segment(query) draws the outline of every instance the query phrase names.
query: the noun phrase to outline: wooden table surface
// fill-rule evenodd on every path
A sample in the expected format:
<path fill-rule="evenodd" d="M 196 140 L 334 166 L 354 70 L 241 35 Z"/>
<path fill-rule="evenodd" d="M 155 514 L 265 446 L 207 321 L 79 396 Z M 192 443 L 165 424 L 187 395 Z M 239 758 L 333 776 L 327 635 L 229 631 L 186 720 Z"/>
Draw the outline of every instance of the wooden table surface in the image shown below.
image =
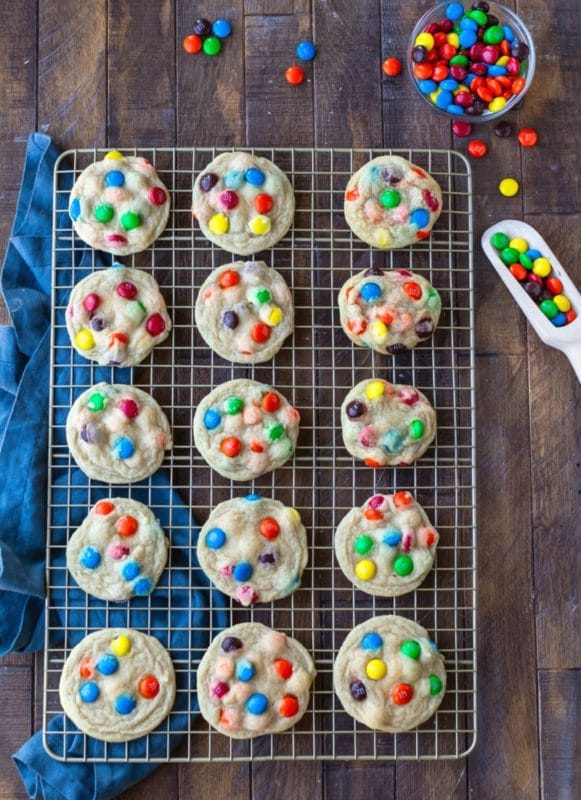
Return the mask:
<path fill-rule="evenodd" d="M 577 283 L 581 285 L 581 159 L 574 138 L 578 130 L 579 16 L 575 0 L 524 0 L 518 4 L 537 44 L 537 76 L 522 109 L 509 115 L 516 128 L 526 125 L 539 130 L 539 145 L 529 150 L 495 136 L 488 125 L 476 131 L 491 147 L 486 158 L 474 162 L 478 460 L 478 545 L 479 737 L 474 752 L 465 760 L 436 763 L 278 763 L 161 766 L 148 780 L 122 795 L 123 800 L 165 798 L 356 800 L 371 797 L 423 800 L 449 798 L 567 800 L 581 795 L 581 751 L 573 730 L 580 701 L 581 639 L 576 591 L 579 571 L 574 539 L 580 530 L 580 388 L 564 356 L 542 345 L 480 251 L 478 240 L 483 228 L 504 217 L 524 218 L 546 237 Z M 62 148 L 129 145 L 221 145 L 453 147 L 465 153 L 466 141 L 452 138 L 449 123 L 425 111 L 406 77 L 382 78 L 381 59 L 389 55 L 403 57 L 407 35 L 428 3 L 363 0 L 225 0 L 192 3 L 185 0 L 3 0 L 0 33 L 0 256 L 4 251 L 16 202 L 27 135 L 33 129 L 48 133 Z M 0 661 L 0 695 L 3 707 L 0 743 L 0 800 L 27 797 L 9 757 L 40 725 L 42 656 L 12 655 Z M 189 56 L 180 46 L 197 16 L 229 18 L 235 31 L 219 57 Z M 320 49 L 316 61 L 306 66 L 307 82 L 296 89 L 283 80 L 298 40 L 312 37 Z M 496 184 L 508 174 L 521 181 L 521 191 L 513 200 L 500 197 Z"/>

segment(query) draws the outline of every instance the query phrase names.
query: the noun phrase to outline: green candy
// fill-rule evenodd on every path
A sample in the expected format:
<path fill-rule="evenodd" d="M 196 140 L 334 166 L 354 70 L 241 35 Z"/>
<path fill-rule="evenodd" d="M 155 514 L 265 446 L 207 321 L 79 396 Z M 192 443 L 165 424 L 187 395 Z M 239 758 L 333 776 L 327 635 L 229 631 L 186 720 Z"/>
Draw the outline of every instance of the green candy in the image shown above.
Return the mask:
<path fill-rule="evenodd" d="M 283 424 L 276 424 L 271 427 L 267 429 L 267 435 L 270 440 L 275 441 L 281 438 L 284 434 L 285 430 Z"/>
<path fill-rule="evenodd" d="M 95 412 L 99 412 L 103 410 L 106 402 L 106 398 L 102 393 L 96 392 L 90 396 L 87 402 L 87 406 L 91 411 Z"/>
<path fill-rule="evenodd" d="M 498 250 L 503 250 L 508 247 L 510 240 L 508 236 L 502 232 L 498 231 L 492 235 L 491 240 L 492 245 Z"/>
<path fill-rule="evenodd" d="M 520 253 L 519 260 L 520 264 L 528 270 L 532 270 L 533 266 L 533 262 L 531 258 L 525 253 Z"/>
<path fill-rule="evenodd" d="M 467 66 L 469 62 L 467 57 L 463 55 L 460 54 L 455 56 L 451 59 L 449 63 L 453 65 Z"/>
<path fill-rule="evenodd" d="M 405 555 L 400 555 L 395 559 L 393 563 L 393 567 L 395 572 L 398 576 L 403 577 L 407 576 L 413 572 L 413 561 L 409 556 Z"/>
<path fill-rule="evenodd" d="M 439 294 L 434 288 L 430 289 L 426 303 L 427 307 L 433 310 L 441 308 L 441 299 Z"/>
<path fill-rule="evenodd" d="M 442 690 L 442 682 L 438 676 L 432 674 L 429 676 L 430 686 L 430 694 L 433 696 L 440 694 Z"/>
<path fill-rule="evenodd" d="M 491 45 L 499 44 L 504 38 L 504 32 L 501 26 L 492 26 L 484 32 L 483 39 L 486 44 L 493 44 Z"/>
<path fill-rule="evenodd" d="M 256 298 L 258 302 L 262 304 L 267 303 L 271 299 L 271 295 L 269 291 L 263 287 L 259 287 L 256 292 Z"/>
<path fill-rule="evenodd" d="M 239 413 L 243 410 L 244 406 L 244 402 L 241 398 L 235 397 L 231 397 L 226 400 L 225 405 L 225 409 L 227 414 L 231 415 L 235 415 Z"/>
<path fill-rule="evenodd" d="M 111 205 L 107 204 L 98 204 L 94 209 L 94 215 L 98 222 L 106 223 L 112 220 L 114 216 L 114 209 Z"/>
<path fill-rule="evenodd" d="M 404 655 L 414 660 L 419 660 L 421 653 L 421 646 L 417 641 L 413 640 L 408 640 L 403 642 L 400 648 L 400 652 Z"/>
<path fill-rule="evenodd" d="M 124 312 L 127 317 L 136 323 L 140 323 L 148 313 L 144 305 L 139 301 L 128 301 L 124 306 Z"/>
<path fill-rule="evenodd" d="M 488 16 L 484 11 L 477 9 L 471 11 L 466 15 L 472 20 L 477 23 L 477 25 L 482 27 L 486 25 L 488 21 Z"/>
<path fill-rule="evenodd" d="M 140 215 L 134 212 L 129 211 L 124 213 L 121 217 L 120 222 L 124 230 L 130 231 L 140 226 L 142 222 Z"/>
<path fill-rule="evenodd" d="M 554 301 L 550 299 L 546 299 L 540 303 L 539 307 L 543 314 L 549 319 L 553 319 L 559 312 L 558 308 Z"/>
<path fill-rule="evenodd" d="M 516 249 L 509 247 L 505 247 L 500 253 L 500 257 L 503 262 L 509 266 L 515 263 L 518 263 L 520 254 Z"/>
<path fill-rule="evenodd" d="M 379 201 L 381 205 L 385 208 L 390 209 L 397 207 L 401 201 L 401 197 L 400 193 L 396 190 L 392 189 L 387 189 L 382 191 L 379 197 Z"/>
<path fill-rule="evenodd" d="M 221 43 L 219 39 L 215 37 L 209 37 L 204 40 L 202 48 L 204 53 L 211 56 L 217 55 L 221 50 Z"/>
<path fill-rule="evenodd" d="M 356 538 L 354 542 L 354 550 L 357 554 L 361 555 L 365 555 L 373 549 L 374 545 L 374 541 L 371 536 L 365 535 L 361 535 Z"/>
<path fill-rule="evenodd" d="M 425 430 L 425 426 L 422 420 L 416 419 L 410 423 L 409 430 L 411 437 L 416 440 L 420 439 L 424 436 Z"/>

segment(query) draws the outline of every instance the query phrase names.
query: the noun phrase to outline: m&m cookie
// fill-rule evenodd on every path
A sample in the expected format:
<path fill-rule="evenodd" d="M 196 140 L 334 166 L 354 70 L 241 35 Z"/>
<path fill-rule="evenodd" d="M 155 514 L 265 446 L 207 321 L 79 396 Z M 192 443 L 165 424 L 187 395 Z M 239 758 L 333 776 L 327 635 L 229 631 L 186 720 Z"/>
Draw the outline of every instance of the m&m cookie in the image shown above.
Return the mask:
<path fill-rule="evenodd" d="M 306 533 L 299 514 L 295 509 L 286 507 L 279 501 L 252 494 L 242 498 L 235 498 L 219 504 L 211 513 L 200 534 L 197 550 L 200 566 L 218 588 L 245 607 L 258 602 L 268 602 L 287 596 L 298 588 L 308 557 Z"/>
<path fill-rule="evenodd" d="M 438 293 L 424 277 L 406 270 L 386 270 L 376 267 L 372 267 L 346 280 L 339 294 L 339 307 L 342 327 L 349 338 L 358 345 L 383 353 L 396 354 L 412 348 L 432 335 L 437 326 L 441 310 L 441 300 Z"/>
<path fill-rule="evenodd" d="M 238 363 L 252 364 L 269 360 L 276 354 L 292 331 L 294 324 L 294 308 L 291 293 L 283 277 L 276 271 L 261 261 L 241 261 L 215 269 L 203 283 L 199 291 L 195 309 L 196 325 L 205 342 L 224 359 Z"/>
<path fill-rule="evenodd" d="M 295 202 L 293 189 L 286 175 L 270 160 L 243 152 L 219 154 L 196 178 L 193 189 L 192 213 L 199 223 L 203 233 L 208 239 L 229 252 L 244 256 L 268 249 L 278 242 L 287 232 L 294 218 Z"/>
<path fill-rule="evenodd" d="M 69 411 L 66 424 L 67 443 L 73 458 L 82 471 L 91 478 L 108 483 L 118 484 L 138 481 L 153 474 L 161 465 L 165 451 L 172 448 L 172 438 L 168 421 L 158 404 L 149 394 L 135 387 L 126 385 L 113 385 L 103 382 L 88 389 L 79 396 Z"/>
<path fill-rule="evenodd" d="M 166 226 L 170 209 L 170 197 L 167 189 L 160 180 L 153 166 L 145 158 L 124 156 L 117 151 L 110 151 L 102 160 L 87 167 L 81 174 L 74 185 L 70 195 L 69 212 L 76 232 L 81 239 L 92 247 L 119 256 L 123 256 L 139 252 L 150 246 L 160 235 Z"/>
<path fill-rule="evenodd" d="M 124 267 L 116 263 L 111 269 L 96 271 L 82 280 L 73 288 L 66 312 L 66 325 L 73 347 L 83 357 L 105 365 L 133 366 L 140 363 L 151 351 L 153 347 L 166 339 L 171 329 L 171 323 L 164 300 L 154 278 L 142 270 Z"/>
<path fill-rule="evenodd" d="M 444 696 L 446 684 L 444 659 L 424 628 L 412 621 L 397 615 L 386 615 L 372 618 L 359 625 L 348 634 L 339 651 L 334 666 L 334 688 L 346 712 L 355 719 L 372 729 L 395 733 L 415 728 L 433 715 L 437 710 Z"/>
<path fill-rule="evenodd" d="M 168 715 L 174 705 L 176 685 L 174 668 L 169 654 L 156 638 L 132 629 L 108 628 L 88 635 L 71 651 L 65 663 L 59 685 L 59 696 L 64 712 L 81 731 L 97 739 L 109 742 L 126 742 L 143 736 L 155 729 Z"/>
<path fill-rule="evenodd" d="M 303 716 L 308 706 L 311 686 L 316 674 L 315 664 L 307 651 L 297 640 L 257 622 L 237 624 L 219 634 L 212 642 L 200 663 L 197 676 L 197 693 L 201 713 L 208 723 L 218 731 L 232 738 L 245 739 L 283 731 L 295 725 Z"/>
<path fill-rule="evenodd" d="M 66 551 L 67 567 L 75 580 L 84 591 L 100 599 L 119 602 L 128 600 L 134 596 L 147 596 L 152 592 L 166 564 L 168 552 L 168 540 L 151 510 L 146 506 L 134 500 L 126 498 L 109 498 L 96 503 L 80 526 L 69 539 Z"/>
<path fill-rule="evenodd" d="M 299 412 L 277 391 L 267 385 L 248 379 L 237 379 L 220 385 L 203 398 L 195 412 L 193 426 L 195 444 L 203 457 L 212 468 L 225 477 L 235 480 L 251 480 L 284 464 L 294 452 L 298 435 L 300 418 Z"/>
<path fill-rule="evenodd" d="M 341 520 L 335 535 L 335 552 L 342 571 L 356 587 L 367 593 L 388 597 L 402 595 L 418 587 L 432 567 L 439 536 L 423 509 L 410 492 L 400 491 L 392 495 L 374 495 L 361 507 L 354 508 Z"/>
<path fill-rule="evenodd" d="M 393 384 L 381 379 L 372 378 L 361 381 L 349 392 L 342 404 L 341 415 L 343 438 L 346 449 L 356 458 L 363 460 L 367 466 L 374 467 L 409 465 L 423 455 L 435 437 L 436 429 L 436 414 L 428 399 L 418 390 L 412 386 Z"/>
<path fill-rule="evenodd" d="M 358 237 L 370 245 L 383 250 L 401 248 L 428 237 L 442 210 L 442 194 L 439 185 L 427 172 L 402 157 L 386 155 L 373 159 L 358 170 L 350 179 L 346 189 L 344 209 L 347 223 Z"/>

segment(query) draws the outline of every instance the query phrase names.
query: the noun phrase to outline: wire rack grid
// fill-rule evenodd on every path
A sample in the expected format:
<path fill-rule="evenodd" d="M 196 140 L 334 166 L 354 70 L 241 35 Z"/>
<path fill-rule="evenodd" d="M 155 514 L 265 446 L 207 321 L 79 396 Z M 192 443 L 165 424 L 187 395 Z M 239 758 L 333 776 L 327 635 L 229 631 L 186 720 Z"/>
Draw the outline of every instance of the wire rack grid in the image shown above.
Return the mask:
<path fill-rule="evenodd" d="M 43 727 L 45 746 L 53 756 L 66 760 L 233 761 L 251 759 L 447 759 L 468 754 L 476 739 L 475 456 L 474 337 L 471 176 L 467 160 L 455 151 L 300 148 L 240 148 L 274 160 L 289 177 L 294 187 L 297 208 L 294 227 L 273 249 L 257 256 L 279 270 L 292 288 L 296 312 L 295 332 L 270 364 L 248 367 L 229 364 L 209 350 L 192 322 L 196 292 L 211 269 L 237 259 L 206 241 L 191 215 L 191 183 L 217 154 L 232 148 L 142 148 L 123 148 L 124 154 L 148 157 L 171 192 L 173 207 L 167 229 L 151 248 L 123 262 L 150 271 L 160 285 L 173 319 L 173 333 L 138 367 L 128 370 L 98 367 L 75 354 L 67 337 L 64 314 L 71 287 L 100 262 L 75 235 L 66 213 L 70 189 L 79 172 L 106 152 L 94 149 L 68 151 L 58 162 L 55 174 L 54 278 L 52 323 L 47 574 L 47 620 Z M 64 555 L 67 539 L 94 502 L 102 496 L 128 495 L 155 504 L 157 496 L 153 479 L 126 488 L 79 480 L 65 443 L 65 417 L 75 397 L 99 379 L 134 384 L 151 393 L 169 417 L 175 446 L 161 468 L 200 526 L 220 501 L 254 491 L 299 508 L 309 537 L 309 562 L 300 587 L 289 598 L 247 609 L 231 604 L 230 623 L 257 620 L 296 637 L 311 653 L 319 670 L 304 719 L 287 732 L 246 741 L 231 740 L 210 728 L 196 711 L 195 672 L 202 653 L 194 648 L 173 649 L 176 622 L 171 598 L 180 598 L 179 569 L 195 578 L 199 568 L 182 546 L 171 545 L 167 570 L 154 594 L 121 605 L 88 598 L 65 570 Z M 156 636 L 169 648 L 176 668 L 180 739 L 172 735 L 172 718 L 139 744 L 87 746 L 87 736 L 72 756 L 66 749 L 78 732 L 67 719 L 57 731 L 59 673 L 73 645 L 100 626 L 131 625 L 135 614 L 145 612 Z M 418 729 L 395 735 L 372 731 L 346 715 L 332 688 L 332 669 L 335 656 L 349 630 L 372 615 L 398 612 L 424 625 L 445 655 L 448 678 L 447 692 L 438 713 Z M 192 412 L 209 389 L 235 377 L 249 377 L 276 386 L 301 413 L 301 427 L 296 455 L 285 466 L 250 483 L 230 482 L 209 469 L 192 444 Z M 416 591 L 397 598 L 376 598 L 355 589 L 341 573 L 333 554 L 333 534 L 343 515 L 377 491 L 412 490 L 441 534 L 435 567 Z M 386 253 L 374 251 L 351 234 L 343 215 L 344 190 L 350 175 L 366 161 L 388 151 L 402 156 L 430 171 L 443 189 L 444 210 L 430 238 L 411 248 Z M 350 275 L 372 265 L 418 270 L 442 295 L 443 313 L 434 339 L 394 358 L 355 347 L 340 329 L 337 300 L 339 288 Z M 357 382 L 372 375 L 416 386 L 429 396 L 439 416 L 436 442 L 414 466 L 375 470 L 354 462 L 342 444 L 339 409 L 346 393 Z M 168 501 L 169 539 L 192 532 L 175 521 Z M 70 608 L 81 613 L 82 624 L 71 624 Z M 84 253 L 86 267 L 76 268 Z"/>

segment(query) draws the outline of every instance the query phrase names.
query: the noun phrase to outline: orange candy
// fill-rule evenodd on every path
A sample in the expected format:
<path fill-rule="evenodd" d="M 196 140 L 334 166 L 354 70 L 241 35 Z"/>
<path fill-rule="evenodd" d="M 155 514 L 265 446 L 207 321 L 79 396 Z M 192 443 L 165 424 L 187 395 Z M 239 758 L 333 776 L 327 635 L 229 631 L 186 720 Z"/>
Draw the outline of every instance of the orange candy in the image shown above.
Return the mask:
<path fill-rule="evenodd" d="M 147 675 L 139 680 L 138 685 L 139 694 L 146 699 L 154 698 L 158 694 L 160 687 L 159 681 L 153 675 Z"/>
<path fill-rule="evenodd" d="M 477 96 L 486 103 L 490 103 L 493 100 L 494 96 L 491 90 L 488 87 L 484 86 L 483 87 L 479 87 L 476 91 Z"/>
<path fill-rule="evenodd" d="M 251 336 L 254 341 L 258 343 L 263 343 L 267 341 L 270 337 L 271 332 L 269 327 L 266 323 L 259 322 L 254 325 L 251 330 Z"/>
<path fill-rule="evenodd" d="M 364 515 L 367 520 L 373 521 L 382 520 L 383 516 L 377 509 L 371 508 L 365 509 Z"/>
<path fill-rule="evenodd" d="M 448 75 L 448 68 L 444 65 L 436 64 L 433 69 L 432 73 L 432 77 L 434 81 L 439 82 L 445 80 Z"/>
<path fill-rule="evenodd" d="M 234 270 L 227 270 L 222 273 L 219 279 L 219 284 L 222 289 L 230 288 L 238 284 L 240 280 L 239 274 Z"/>
<path fill-rule="evenodd" d="M 95 505 L 93 510 L 94 514 L 99 515 L 108 515 L 113 511 L 115 507 L 112 503 L 108 501 L 102 500 Z"/>
<path fill-rule="evenodd" d="M 418 80 L 422 80 L 431 78 L 433 73 L 433 68 L 430 64 L 424 63 L 415 64 L 413 68 L 413 74 Z"/>
<path fill-rule="evenodd" d="M 366 330 L 367 324 L 366 320 L 350 320 L 348 323 L 348 328 L 353 334 L 358 335 L 362 333 Z"/>
<path fill-rule="evenodd" d="M 394 686 L 391 693 L 392 702 L 397 705 L 404 705 L 410 702 L 413 696 L 413 688 L 409 684 L 403 683 L 399 683 Z"/>
<path fill-rule="evenodd" d="M 220 449 L 223 454 L 230 458 L 236 457 L 240 452 L 241 448 L 241 444 L 240 440 L 235 437 L 227 437 L 220 443 Z"/>
<path fill-rule="evenodd" d="M 509 270 L 518 281 L 524 281 L 528 273 L 526 269 L 520 264 L 515 263 L 509 266 Z"/>
<path fill-rule="evenodd" d="M 413 502 L 413 496 L 408 492 L 404 491 L 400 491 L 395 493 L 393 498 L 396 508 L 400 508 L 405 507 L 409 505 Z"/>
<path fill-rule="evenodd" d="M 299 703 L 296 697 L 292 695 L 285 695 L 282 699 L 279 705 L 278 710 L 281 716 L 289 718 L 295 716 L 299 709 Z"/>
<path fill-rule="evenodd" d="M 380 314 L 379 313 L 378 317 L 384 324 L 388 326 L 392 324 L 395 318 L 393 314 L 389 312 L 385 312 Z"/>
<path fill-rule="evenodd" d="M 499 81 L 494 78 L 488 78 L 486 83 L 488 88 L 496 98 L 497 97 L 502 95 L 503 88 Z"/>
<path fill-rule="evenodd" d="M 93 660 L 92 656 L 87 656 L 81 660 L 79 669 L 81 677 L 86 678 L 92 678 L 95 674 L 95 670 L 93 666 Z"/>
<path fill-rule="evenodd" d="M 382 465 L 378 462 L 371 458 L 365 458 L 364 463 L 368 466 L 374 468 L 380 468 Z"/>
<path fill-rule="evenodd" d="M 268 539 L 273 539 L 277 538 L 280 532 L 280 527 L 277 521 L 271 517 L 260 520 L 259 528 L 261 535 Z"/>
<path fill-rule="evenodd" d="M 287 680 L 290 678 L 293 672 L 293 668 L 291 662 L 285 659 L 276 659 L 274 662 L 274 667 L 277 673 L 282 679 Z"/>
<path fill-rule="evenodd" d="M 194 34 L 187 36 L 183 39 L 182 45 L 184 50 L 189 53 L 192 54 L 196 53 L 200 51 L 202 47 L 202 38 Z"/>
<path fill-rule="evenodd" d="M 262 409 L 268 413 L 274 413 L 279 409 L 280 405 L 280 399 L 278 395 L 274 392 L 268 392 L 262 399 Z"/>
<path fill-rule="evenodd" d="M 346 191 L 345 198 L 349 201 L 353 201 L 358 199 L 360 195 L 357 187 L 354 188 Z"/>
<path fill-rule="evenodd" d="M 259 193 L 254 199 L 253 203 L 256 211 L 260 214 L 265 214 L 271 211 L 273 207 L 273 202 L 272 198 L 269 194 L 263 193 Z"/>
<path fill-rule="evenodd" d="M 256 453 L 260 453 L 264 452 L 264 447 L 260 442 L 256 441 L 252 441 L 250 444 L 250 449 L 251 451 Z"/>
<path fill-rule="evenodd" d="M 481 158 L 485 156 L 488 150 L 488 148 L 485 142 L 481 140 L 472 140 L 468 145 L 468 152 L 472 157 L 477 158 Z"/>
<path fill-rule="evenodd" d="M 538 134 L 534 129 L 530 128 L 522 128 L 518 135 L 518 139 L 521 145 L 525 147 L 531 147 L 537 144 L 538 138 Z"/>
<path fill-rule="evenodd" d="M 413 281 L 407 281 L 403 286 L 404 292 L 412 299 L 416 300 L 420 299 L 422 295 L 422 291 L 420 285 Z"/>
<path fill-rule="evenodd" d="M 426 178 L 427 177 L 427 173 L 422 170 L 421 168 L 414 166 L 413 166 L 411 170 L 422 178 Z"/>
<path fill-rule="evenodd" d="M 551 293 L 556 294 L 561 294 L 563 291 L 563 286 L 561 281 L 557 278 L 553 276 L 545 278 L 545 286 Z"/>
<path fill-rule="evenodd" d="M 383 73 L 389 77 L 396 77 L 401 73 L 402 69 L 402 65 L 399 59 L 392 57 L 384 60 L 382 65 Z"/>
<path fill-rule="evenodd" d="M 429 530 L 426 535 L 426 545 L 427 547 L 431 547 L 434 543 L 435 539 L 435 535 L 434 531 L 430 530 Z"/>
<path fill-rule="evenodd" d="M 524 88 L 526 84 L 525 78 L 519 77 L 513 81 L 512 88 L 512 94 L 519 94 Z"/>
<path fill-rule="evenodd" d="M 138 528 L 138 521 L 132 516 L 127 515 L 118 519 L 116 525 L 116 529 L 119 534 L 124 537 L 133 535 L 137 532 Z"/>
<path fill-rule="evenodd" d="M 304 71 L 301 67 L 297 66 L 291 66 L 286 70 L 285 75 L 287 82 L 293 85 L 300 85 L 304 81 L 305 75 Z"/>
<path fill-rule="evenodd" d="M 574 321 L 577 317 L 577 316 L 576 312 L 572 309 L 567 312 L 566 313 L 567 324 L 568 324 Z"/>
<path fill-rule="evenodd" d="M 122 344 L 128 344 L 129 340 L 125 334 L 119 332 L 115 332 L 109 337 L 108 347 L 113 347 L 116 341 Z"/>

